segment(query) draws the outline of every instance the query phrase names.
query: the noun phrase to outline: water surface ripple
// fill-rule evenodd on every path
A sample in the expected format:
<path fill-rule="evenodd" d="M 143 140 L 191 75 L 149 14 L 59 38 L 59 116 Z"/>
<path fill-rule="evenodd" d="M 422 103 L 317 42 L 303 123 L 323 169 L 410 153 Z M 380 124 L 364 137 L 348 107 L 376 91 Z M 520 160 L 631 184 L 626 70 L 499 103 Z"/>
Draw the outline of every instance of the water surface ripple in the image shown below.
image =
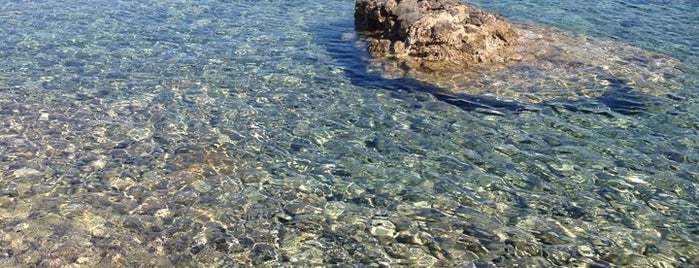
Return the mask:
<path fill-rule="evenodd" d="M 656 97 L 612 91 L 600 98 L 575 100 L 554 99 L 535 104 L 523 104 L 479 96 L 448 98 L 437 93 L 440 89 L 408 79 L 383 79 L 367 72 L 366 54 L 345 37 L 353 34 L 353 1 L 284 1 L 208 0 L 98 1 L 6 1 L 0 5 L 0 200 L 0 267 L 251 267 L 255 266 L 324 267 L 507 267 L 511 266 L 682 267 L 699 266 L 699 90 L 699 26 L 696 1 L 599 1 L 594 3 L 546 1 L 472 1 L 517 22 L 542 23 L 573 33 L 622 42 L 681 60 L 686 66 L 686 87 Z"/>

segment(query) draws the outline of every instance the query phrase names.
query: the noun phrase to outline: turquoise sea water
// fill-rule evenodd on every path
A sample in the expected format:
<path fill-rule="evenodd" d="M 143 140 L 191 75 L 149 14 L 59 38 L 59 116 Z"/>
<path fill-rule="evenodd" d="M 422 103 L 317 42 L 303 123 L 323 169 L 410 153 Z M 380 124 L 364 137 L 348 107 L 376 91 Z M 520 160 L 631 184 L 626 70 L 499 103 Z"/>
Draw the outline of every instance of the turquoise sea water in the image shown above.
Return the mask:
<path fill-rule="evenodd" d="M 515 22 L 546 24 L 566 32 L 628 44 L 682 61 L 685 87 L 653 96 L 637 94 L 571 101 L 551 100 L 538 104 L 515 104 L 472 96 L 462 100 L 445 100 L 432 95 L 433 87 L 407 79 L 385 79 L 367 73 L 366 53 L 352 41 L 354 1 L 282 1 L 212 0 L 98 1 L 5 1 L 0 6 L 0 265 L 4 267 L 239 267 L 255 266 L 348 267 L 506 267 L 510 266 L 699 267 L 699 25 L 697 1 L 472 1 Z"/>

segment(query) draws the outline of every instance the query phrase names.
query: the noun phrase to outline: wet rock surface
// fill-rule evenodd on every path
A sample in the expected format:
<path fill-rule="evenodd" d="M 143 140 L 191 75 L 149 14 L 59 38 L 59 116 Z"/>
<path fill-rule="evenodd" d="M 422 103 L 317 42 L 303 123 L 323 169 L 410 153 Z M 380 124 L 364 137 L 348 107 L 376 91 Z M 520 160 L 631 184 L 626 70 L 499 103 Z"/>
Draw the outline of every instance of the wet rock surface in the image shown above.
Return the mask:
<path fill-rule="evenodd" d="M 457 0 L 435 0 L 431 1 L 419 0 L 359 0 L 355 6 L 355 25 L 358 30 L 367 32 L 370 36 L 369 51 L 376 57 L 394 57 L 405 61 L 411 66 L 420 66 L 436 69 L 481 65 L 507 61 L 518 42 L 518 35 L 511 25 L 498 15 L 481 10 L 474 6 L 461 3 Z"/>

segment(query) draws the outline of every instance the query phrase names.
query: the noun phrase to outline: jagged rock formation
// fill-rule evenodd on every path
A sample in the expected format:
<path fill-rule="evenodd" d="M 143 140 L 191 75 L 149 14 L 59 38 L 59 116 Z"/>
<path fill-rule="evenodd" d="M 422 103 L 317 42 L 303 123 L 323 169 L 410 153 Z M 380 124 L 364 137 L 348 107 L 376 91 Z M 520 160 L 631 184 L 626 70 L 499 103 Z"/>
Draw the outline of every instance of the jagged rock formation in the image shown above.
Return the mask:
<path fill-rule="evenodd" d="M 355 25 L 357 30 L 368 32 L 371 37 L 369 50 L 374 57 L 392 56 L 410 62 L 410 65 L 434 68 L 473 66 L 507 61 L 513 53 L 518 41 L 518 35 L 511 25 L 498 15 L 483 11 L 474 6 L 461 3 L 457 0 L 358 0 L 355 6 Z"/>

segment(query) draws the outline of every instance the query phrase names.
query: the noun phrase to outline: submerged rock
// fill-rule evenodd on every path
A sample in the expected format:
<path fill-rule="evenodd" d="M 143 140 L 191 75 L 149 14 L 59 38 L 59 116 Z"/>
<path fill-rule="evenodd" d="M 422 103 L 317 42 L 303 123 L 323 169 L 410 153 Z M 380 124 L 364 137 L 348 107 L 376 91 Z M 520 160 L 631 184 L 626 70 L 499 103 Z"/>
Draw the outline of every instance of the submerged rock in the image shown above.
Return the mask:
<path fill-rule="evenodd" d="M 386 79 L 410 78 L 440 87 L 445 95 L 476 95 L 534 103 L 555 99 L 565 99 L 598 98 L 613 91 L 657 95 L 684 87 L 684 68 L 678 60 L 615 41 L 562 32 L 548 26 L 532 24 L 510 24 L 497 15 L 481 11 L 472 5 L 462 4 L 455 0 L 357 0 L 355 7 L 355 25 L 360 34 L 356 40 L 360 46 L 367 47 L 372 57 L 368 67 L 370 73 L 378 73 Z"/>

